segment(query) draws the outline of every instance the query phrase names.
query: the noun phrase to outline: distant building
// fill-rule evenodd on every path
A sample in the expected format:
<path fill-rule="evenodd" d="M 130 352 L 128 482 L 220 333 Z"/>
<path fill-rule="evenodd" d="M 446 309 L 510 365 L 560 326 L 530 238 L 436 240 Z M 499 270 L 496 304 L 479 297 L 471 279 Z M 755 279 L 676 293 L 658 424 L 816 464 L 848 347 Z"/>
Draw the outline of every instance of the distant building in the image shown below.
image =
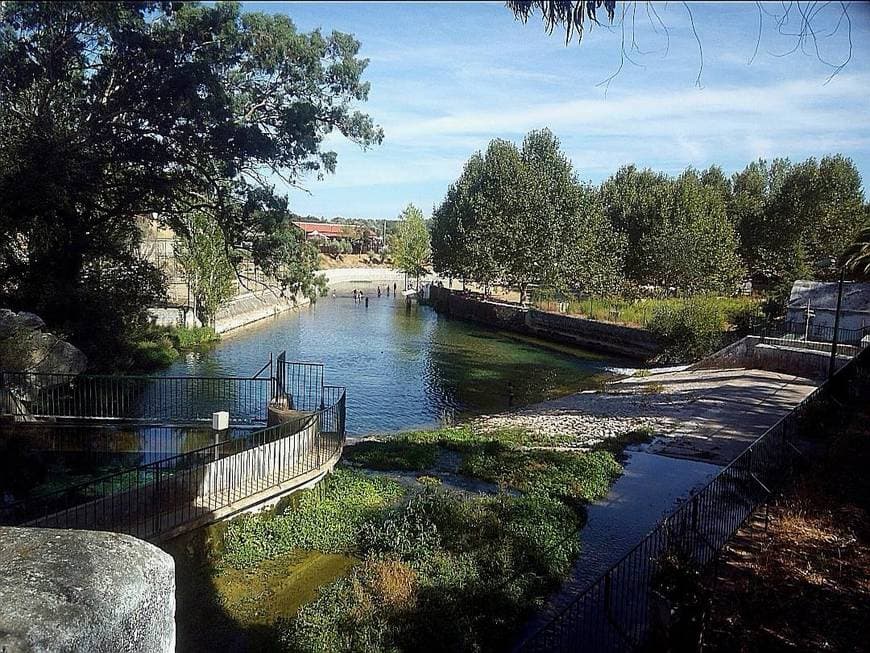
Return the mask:
<path fill-rule="evenodd" d="M 798 280 L 793 285 L 790 295 L 787 310 L 787 321 L 806 325 L 809 308 L 809 333 L 832 333 L 837 305 L 838 282 L 819 282 Z M 840 316 L 840 330 L 860 330 L 866 327 L 870 330 L 870 283 L 844 282 Z M 822 339 L 830 340 L 830 336 Z"/>
<path fill-rule="evenodd" d="M 353 253 L 359 253 L 380 252 L 383 246 L 383 238 L 373 230 L 363 226 L 348 224 L 294 221 L 295 225 L 304 231 L 307 240 L 318 242 L 322 251 L 328 249 L 332 243 L 344 240 L 349 242 L 353 249 Z"/>

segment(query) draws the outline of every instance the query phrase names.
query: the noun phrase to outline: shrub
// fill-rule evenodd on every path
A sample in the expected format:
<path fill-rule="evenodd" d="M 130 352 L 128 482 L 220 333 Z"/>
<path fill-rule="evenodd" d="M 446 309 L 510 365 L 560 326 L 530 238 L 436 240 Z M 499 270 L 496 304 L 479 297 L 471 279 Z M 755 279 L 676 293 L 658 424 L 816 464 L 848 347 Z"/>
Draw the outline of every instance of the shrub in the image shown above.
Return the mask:
<path fill-rule="evenodd" d="M 328 553 L 349 553 L 355 550 L 358 531 L 365 521 L 377 512 L 399 500 L 405 492 L 397 482 L 381 477 L 373 477 L 346 470 L 337 470 L 325 481 L 326 487 L 322 499 L 315 491 L 305 490 L 300 494 L 297 506 L 288 510 L 285 514 L 269 518 L 261 516 L 244 517 L 229 524 L 224 539 L 226 551 L 222 563 L 238 568 L 244 568 L 293 549 L 314 549 Z"/>
<path fill-rule="evenodd" d="M 504 649 L 532 603 L 564 576 L 577 552 L 577 515 L 560 501 L 541 495 L 522 497 L 501 496 L 466 499 L 440 490 L 426 490 L 403 506 L 394 509 L 380 519 L 371 520 L 361 533 L 360 548 L 366 562 L 322 591 L 317 601 L 302 607 L 295 620 L 285 625 L 283 641 L 291 651 L 392 651 L 403 650 L 484 651 Z"/>
<path fill-rule="evenodd" d="M 170 335 L 178 349 L 188 349 L 216 342 L 220 340 L 220 336 L 216 333 L 212 327 L 206 326 L 201 327 L 185 328 L 178 328 L 172 329 Z"/>
<path fill-rule="evenodd" d="M 344 454 L 344 460 L 349 463 L 371 469 L 384 470 L 409 470 L 418 471 L 427 469 L 435 463 L 437 448 L 434 443 L 412 442 L 402 436 L 385 442 L 365 441 L 346 448 Z"/>
<path fill-rule="evenodd" d="M 724 332 L 727 328 L 727 315 L 722 306 L 705 299 L 692 299 L 678 305 L 662 305 L 655 310 L 648 326 L 663 346 L 662 360 L 668 362 L 687 362 L 699 359 L 716 351 L 721 345 Z"/>

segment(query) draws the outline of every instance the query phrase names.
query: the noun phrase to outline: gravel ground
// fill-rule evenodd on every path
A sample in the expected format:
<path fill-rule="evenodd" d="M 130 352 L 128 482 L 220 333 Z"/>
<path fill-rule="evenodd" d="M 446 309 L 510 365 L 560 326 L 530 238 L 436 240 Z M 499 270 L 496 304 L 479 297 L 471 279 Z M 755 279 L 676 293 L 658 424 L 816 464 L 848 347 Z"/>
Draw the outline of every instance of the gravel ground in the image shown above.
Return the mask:
<path fill-rule="evenodd" d="M 726 464 L 815 388 L 815 384 L 804 378 L 761 370 L 736 368 L 707 370 L 668 370 L 627 378 L 609 385 L 604 392 L 587 391 L 503 413 L 477 418 L 472 424 L 482 430 L 507 427 L 527 429 L 539 435 L 541 446 L 565 449 L 587 450 L 602 441 L 638 429 L 650 429 L 657 438 L 649 450 L 660 454 Z"/>

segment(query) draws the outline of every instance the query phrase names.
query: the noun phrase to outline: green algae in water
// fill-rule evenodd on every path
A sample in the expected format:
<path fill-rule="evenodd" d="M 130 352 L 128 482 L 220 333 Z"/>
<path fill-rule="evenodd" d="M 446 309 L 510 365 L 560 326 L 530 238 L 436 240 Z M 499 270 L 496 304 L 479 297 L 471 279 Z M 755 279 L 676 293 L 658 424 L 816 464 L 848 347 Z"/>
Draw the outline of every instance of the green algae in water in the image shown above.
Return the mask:
<path fill-rule="evenodd" d="M 279 619 L 292 617 L 302 605 L 316 598 L 320 588 L 347 573 L 357 560 L 350 556 L 312 552 L 291 552 L 263 562 L 245 571 L 229 568 L 219 573 L 213 580 L 214 587 L 220 602 L 227 614 L 243 627 L 274 625 Z"/>

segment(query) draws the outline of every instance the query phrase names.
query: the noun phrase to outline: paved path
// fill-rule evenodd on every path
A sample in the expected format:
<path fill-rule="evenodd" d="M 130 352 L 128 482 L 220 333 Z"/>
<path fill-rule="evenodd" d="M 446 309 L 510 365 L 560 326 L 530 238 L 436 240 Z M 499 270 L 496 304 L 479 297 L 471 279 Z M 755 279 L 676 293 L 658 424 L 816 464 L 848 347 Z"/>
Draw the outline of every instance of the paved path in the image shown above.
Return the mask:
<path fill-rule="evenodd" d="M 728 369 L 671 371 L 640 377 L 630 377 L 610 385 L 605 392 L 584 392 L 526 407 L 512 412 L 479 418 L 476 422 L 480 427 L 515 426 L 527 428 L 543 435 L 546 447 L 586 450 L 601 441 L 635 429 L 647 428 L 659 436 L 647 451 L 662 455 L 697 460 L 722 465 L 726 464 L 816 388 L 813 382 L 802 377 L 763 370 L 736 368 Z"/>

